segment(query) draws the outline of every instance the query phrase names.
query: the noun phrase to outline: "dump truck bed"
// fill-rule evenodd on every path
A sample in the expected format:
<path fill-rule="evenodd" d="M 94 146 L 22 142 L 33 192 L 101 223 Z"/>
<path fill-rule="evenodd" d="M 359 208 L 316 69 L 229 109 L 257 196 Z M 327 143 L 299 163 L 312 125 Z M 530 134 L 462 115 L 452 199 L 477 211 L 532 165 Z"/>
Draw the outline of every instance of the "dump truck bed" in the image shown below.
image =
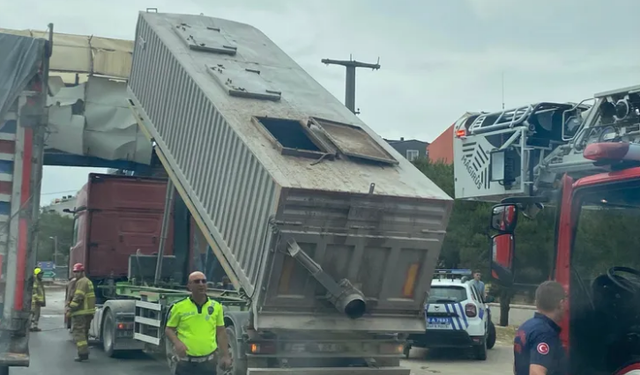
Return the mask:
<path fill-rule="evenodd" d="M 425 327 L 420 315 L 439 254 L 453 200 L 331 95 L 260 31 L 249 25 L 210 17 L 172 14 L 140 13 L 129 88 L 131 102 L 140 117 L 140 124 L 156 143 L 156 150 L 195 218 L 232 277 L 251 299 L 256 329 L 326 329 L 327 322 L 340 330 L 421 331 Z M 367 312 L 362 319 L 349 320 L 329 304 L 325 292 L 308 271 L 287 254 L 287 244 L 293 238 L 334 280 L 349 279 L 367 298 Z"/>

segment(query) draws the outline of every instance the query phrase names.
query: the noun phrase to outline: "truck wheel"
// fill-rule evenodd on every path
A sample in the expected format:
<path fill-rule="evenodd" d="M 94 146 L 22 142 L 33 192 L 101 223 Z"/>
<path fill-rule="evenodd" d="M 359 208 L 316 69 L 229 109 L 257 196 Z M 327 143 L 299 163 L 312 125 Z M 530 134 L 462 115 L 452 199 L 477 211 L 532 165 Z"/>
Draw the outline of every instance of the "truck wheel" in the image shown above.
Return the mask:
<path fill-rule="evenodd" d="M 114 350 L 115 342 L 115 320 L 113 312 L 109 308 L 105 313 L 102 328 L 102 334 L 101 332 L 103 347 L 104 351 L 107 356 L 112 358 L 118 353 Z"/>
<path fill-rule="evenodd" d="M 474 349 L 474 355 L 475 359 L 483 361 L 487 359 L 487 344 L 486 340 L 483 340 L 483 343 L 480 345 L 474 346 L 473 351 Z"/>
<path fill-rule="evenodd" d="M 235 331 L 233 326 L 227 326 L 226 329 L 228 340 L 229 353 L 232 360 L 232 364 L 233 368 L 230 374 L 235 375 L 246 375 L 247 370 L 247 366 L 246 361 L 240 361 L 240 347 L 236 336 Z M 221 368 L 218 368 L 217 373 L 220 374 L 226 374 L 225 370 Z"/>
<path fill-rule="evenodd" d="M 494 324 L 490 321 L 488 325 L 488 329 L 487 342 L 487 349 L 491 349 L 495 346 L 496 338 L 496 329 Z"/>

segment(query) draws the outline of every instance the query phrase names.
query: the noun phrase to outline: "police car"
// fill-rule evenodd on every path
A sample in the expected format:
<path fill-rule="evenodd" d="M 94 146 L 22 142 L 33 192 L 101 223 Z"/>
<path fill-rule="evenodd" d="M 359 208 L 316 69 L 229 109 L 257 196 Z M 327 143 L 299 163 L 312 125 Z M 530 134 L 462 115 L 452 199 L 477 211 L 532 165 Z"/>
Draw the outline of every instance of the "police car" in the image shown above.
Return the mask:
<path fill-rule="evenodd" d="M 476 290 L 470 283 L 472 274 L 470 270 L 436 270 L 434 275 L 428 300 L 425 305 L 425 317 L 427 328 L 425 334 L 411 334 L 408 338 L 408 343 L 404 353 L 407 357 L 411 347 L 432 348 L 449 348 L 472 349 L 475 358 L 479 360 L 487 360 L 487 349 L 491 349 L 495 345 L 496 335 L 495 327 L 491 321 L 488 306 Z"/>

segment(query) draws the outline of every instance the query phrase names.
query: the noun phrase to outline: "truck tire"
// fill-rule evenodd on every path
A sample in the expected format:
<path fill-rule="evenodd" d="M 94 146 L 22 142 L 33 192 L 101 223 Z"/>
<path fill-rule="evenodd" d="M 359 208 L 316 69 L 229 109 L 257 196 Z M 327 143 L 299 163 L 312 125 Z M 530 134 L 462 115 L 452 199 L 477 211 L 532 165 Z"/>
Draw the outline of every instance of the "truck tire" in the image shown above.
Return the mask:
<path fill-rule="evenodd" d="M 494 324 L 490 321 L 489 322 L 488 326 L 487 345 L 487 349 L 491 349 L 495 346 L 496 338 L 496 329 Z"/>
<path fill-rule="evenodd" d="M 113 313 L 111 309 L 107 309 L 104 313 L 101 336 L 104 351 L 107 356 L 112 358 L 116 356 L 117 352 L 114 350 L 115 344 L 116 331 L 115 322 L 115 318 Z"/>
<path fill-rule="evenodd" d="M 240 351 L 240 346 L 237 339 L 235 331 L 234 326 L 227 326 L 226 330 L 228 341 L 229 351 L 232 361 L 232 370 L 231 375 L 246 375 L 247 369 L 247 365 L 246 360 L 243 361 L 238 358 L 242 357 L 239 355 Z M 217 374 L 226 374 L 225 370 L 218 368 Z"/>
<path fill-rule="evenodd" d="M 483 361 L 487 359 L 487 341 L 483 339 L 483 343 L 481 345 L 477 345 L 473 347 L 474 355 L 475 359 L 478 360 Z"/>

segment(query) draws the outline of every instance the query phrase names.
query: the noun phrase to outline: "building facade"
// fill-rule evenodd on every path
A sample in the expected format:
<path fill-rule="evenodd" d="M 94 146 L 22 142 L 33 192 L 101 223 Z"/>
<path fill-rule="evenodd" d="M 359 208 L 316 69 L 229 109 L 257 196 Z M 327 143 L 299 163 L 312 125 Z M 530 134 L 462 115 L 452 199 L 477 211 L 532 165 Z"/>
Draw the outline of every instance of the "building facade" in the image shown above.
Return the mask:
<path fill-rule="evenodd" d="M 403 137 L 398 140 L 394 140 L 384 139 L 388 143 L 408 160 L 413 161 L 419 158 L 427 158 L 427 148 L 430 143 L 414 139 L 406 140 Z"/>
<path fill-rule="evenodd" d="M 68 196 L 64 196 L 60 198 L 53 199 L 49 205 L 43 207 L 43 212 L 56 212 L 63 216 L 73 217 L 73 214 L 64 212 L 65 209 L 72 210 L 76 207 L 76 197 L 69 195 Z"/>
<path fill-rule="evenodd" d="M 451 125 L 432 142 L 428 145 L 428 157 L 431 162 L 441 162 L 447 164 L 453 164 L 453 125 Z"/>

